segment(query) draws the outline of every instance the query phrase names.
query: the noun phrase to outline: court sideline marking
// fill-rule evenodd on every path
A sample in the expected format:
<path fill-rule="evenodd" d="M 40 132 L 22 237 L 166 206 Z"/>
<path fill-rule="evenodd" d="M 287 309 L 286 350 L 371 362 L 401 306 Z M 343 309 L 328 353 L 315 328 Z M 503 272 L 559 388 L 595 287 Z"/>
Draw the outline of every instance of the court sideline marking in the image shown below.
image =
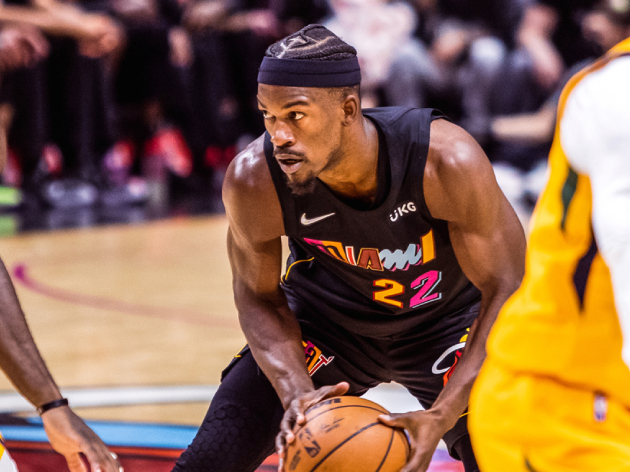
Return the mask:
<path fill-rule="evenodd" d="M 11 271 L 14 279 L 26 288 L 40 295 L 77 305 L 87 306 L 102 310 L 115 311 L 133 315 L 158 319 L 183 322 L 196 325 L 226 328 L 238 328 L 238 323 L 236 319 L 223 318 L 192 310 L 165 308 L 125 302 L 120 300 L 82 294 L 49 286 L 30 277 L 28 273 L 28 267 L 24 262 L 15 265 Z"/>

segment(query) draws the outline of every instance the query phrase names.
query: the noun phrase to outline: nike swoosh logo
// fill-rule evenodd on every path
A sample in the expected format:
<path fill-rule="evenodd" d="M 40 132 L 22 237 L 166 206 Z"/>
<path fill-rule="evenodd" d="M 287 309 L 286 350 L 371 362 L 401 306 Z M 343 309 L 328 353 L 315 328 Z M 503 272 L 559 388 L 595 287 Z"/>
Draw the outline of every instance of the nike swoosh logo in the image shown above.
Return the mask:
<path fill-rule="evenodd" d="M 313 218 L 309 219 L 307 218 L 305 213 L 302 215 L 301 219 L 301 223 L 306 226 L 316 223 L 322 220 L 331 216 L 335 215 L 334 211 L 333 213 L 328 214 Z"/>

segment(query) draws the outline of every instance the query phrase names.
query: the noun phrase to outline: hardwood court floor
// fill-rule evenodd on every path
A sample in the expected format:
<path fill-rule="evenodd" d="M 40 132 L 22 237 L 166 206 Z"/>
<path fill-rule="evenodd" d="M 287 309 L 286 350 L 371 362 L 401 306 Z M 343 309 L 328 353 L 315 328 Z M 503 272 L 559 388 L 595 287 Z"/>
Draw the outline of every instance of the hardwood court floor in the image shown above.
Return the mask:
<path fill-rule="evenodd" d="M 83 387 L 206 385 L 218 384 L 221 371 L 245 342 L 238 324 L 231 291 L 231 277 L 225 247 L 227 224 L 224 215 L 160 221 L 133 226 L 116 226 L 21 235 L 0 240 L 0 254 L 12 276 L 33 334 L 57 382 L 63 387 Z M 207 402 L 197 404 L 155 405 L 90 409 L 78 411 L 86 418 L 131 421 L 167 422 L 199 425 L 207 408 Z M 0 380 L 0 390 L 12 389 L 9 383 L 3 376 Z"/>

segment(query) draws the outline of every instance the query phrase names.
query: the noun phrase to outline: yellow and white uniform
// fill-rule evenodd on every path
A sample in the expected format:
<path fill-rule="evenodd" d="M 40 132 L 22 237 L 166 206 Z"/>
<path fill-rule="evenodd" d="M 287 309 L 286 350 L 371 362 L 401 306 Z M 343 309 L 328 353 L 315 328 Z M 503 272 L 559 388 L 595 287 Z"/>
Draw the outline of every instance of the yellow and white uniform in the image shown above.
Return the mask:
<path fill-rule="evenodd" d="M 13 461 L 5 447 L 4 443 L 0 435 L 0 472 L 17 472 L 17 468 L 15 462 Z"/>
<path fill-rule="evenodd" d="M 630 38 L 615 47 L 598 62 L 576 75 L 566 86 L 559 105 L 558 122 L 549 160 L 549 180 L 533 215 L 523 283 L 502 309 L 488 340 L 488 357 L 471 395 L 469 427 L 481 472 L 630 472 Z"/>

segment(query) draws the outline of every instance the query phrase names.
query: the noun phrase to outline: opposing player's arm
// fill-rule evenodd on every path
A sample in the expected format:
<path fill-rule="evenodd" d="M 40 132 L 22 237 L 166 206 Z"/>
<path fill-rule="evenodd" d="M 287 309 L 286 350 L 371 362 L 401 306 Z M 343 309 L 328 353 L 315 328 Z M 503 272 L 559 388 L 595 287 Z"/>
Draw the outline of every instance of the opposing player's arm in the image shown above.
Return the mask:
<path fill-rule="evenodd" d="M 522 226 L 515 213 L 498 186 L 491 166 L 484 152 L 471 136 L 460 128 L 444 120 L 433 122 L 430 152 L 424 179 L 425 196 L 429 210 L 434 217 L 448 221 L 451 242 L 458 261 L 465 274 L 482 293 L 480 313 L 472 327 L 461 359 L 451 378 L 432 408 L 446 420 L 446 426 L 453 426 L 467 406 L 470 391 L 486 355 L 485 346 L 488 334 L 502 305 L 520 284 L 524 273 L 526 240 Z"/>
<path fill-rule="evenodd" d="M 0 260 L 0 365 L 18 391 L 36 407 L 61 398 L 59 390 L 43 361 L 32 337 L 19 303 L 12 283 L 4 264 Z"/>
<path fill-rule="evenodd" d="M 626 364 L 630 366 L 630 153 L 630 97 L 627 92 L 627 84 L 630 79 L 630 57 L 621 57 L 602 70 L 583 79 L 570 94 L 560 124 L 560 140 L 572 167 L 579 172 L 589 176 L 593 198 L 592 221 L 598 248 L 610 270 L 616 306 L 624 339 L 622 355 Z"/>
<path fill-rule="evenodd" d="M 36 407 L 61 399 L 61 394 L 37 348 L 26 321 L 9 275 L 4 265 L 0 259 L 0 366 L 17 390 Z M 42 413 L 42 418 L 45 430 L 54 449 L 65 456 L 71 472 L 85 472 L 85 468 L 79 454 L 84 452 L 93 469 L 105 472 L 120 472 L 120 466 L 115 458 L 111 456 L 107 448 L 91 429 L 67 406 L 61 406 Z"/>

